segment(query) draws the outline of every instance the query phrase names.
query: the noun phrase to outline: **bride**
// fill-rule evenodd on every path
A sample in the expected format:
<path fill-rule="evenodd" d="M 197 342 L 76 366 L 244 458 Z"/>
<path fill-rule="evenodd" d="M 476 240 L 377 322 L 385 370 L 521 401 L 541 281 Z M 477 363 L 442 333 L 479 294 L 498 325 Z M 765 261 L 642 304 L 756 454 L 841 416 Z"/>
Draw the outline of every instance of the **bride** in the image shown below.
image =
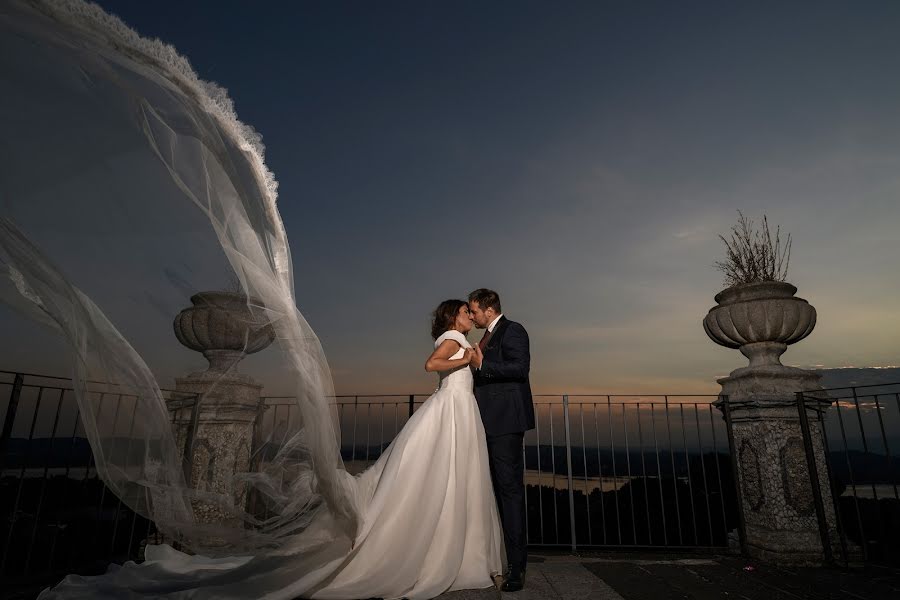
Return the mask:
<path fill-rule="evenodd" d="M 362 525 L 350 548 L 333 541 L 299 559 L 288 557 L 231 557 L 215 559 L 183 554 L 165 545 L 147 547 L 147 561 L 140 565 L 130 563 L 98 577 L 67 576 L 58 586 L 41 594 L 42 599 L 82 597 L 101 598 L 145 597 L 190 598 L 244 598 L 291 599 L 299 596 L 318 599 L 389 598 L 433 598 L 447 591 L 490 587 L 506 565 L 503 538 L 490 478 L 485 434 L 473 391 L 469 363 L 474 352 L 465 335 L 474 326 L 467 304 L 461 300 L 446 300 L 433 312 L 432 331 L 435 349 L 425 362 L 425 370 L 439 373 L 439 388 L 424 402 L 374 464 L 355 478 L 363 502 Z M 329 527 L 329 513 L 323 513 L 302 535 L 308 537 Z"/>
<path fill-rule="evenodd" d="M 375 491 L 364 512 L 363 527 L 353 550 L 325 583 L 309 595 L 313 598 L 340 598 L 385 597 L 432 598 L 448 590 L 490 587 L 493 577 L 502 572 L 503 538 L 490 478 L 485 434 L 474 395 L 470 361 L 474 351 L 464 335 L 474 326 L 467 303 L 461 300 L 446 300 L 433 312 L 432 331 L 435 349 L 425 363 L 425 370 L 439 373 L 439 388 L 412 417 L 375 464 L 359 476 L 360 485 Z"/>
<path fill-rule="evenodd" d="M 439 373 L 439 388 L 412 417 L 375 464 L 360 476 L 361 485 L 376 490 L 364 513 L 364 523 L 353 552 L 324 586 L 310 595 L 314 598 L 406 597 L 429 598 L 448 590 L 490 587 L 492 577 L 502 572 L 503 538 L 489 472 L 485 434 L 474 395 L 470 362 L 473 351 L 465 336 L 474 324 L 467 304 L 459 299 L 443 301 L 434 312 L 432 326 L 435 349 L 425 363 L 426 371 Z"/>
<path fill-rule="evenodd" d="M 277 182 L 265 163 L 261 136 L 239 119 L 224 88 L 199 78 L 185 58 L 159 40 L 145 38 L 96 5 L 80 0 L 7 0 L 0 3 L 0 90 L 0 120 L 4 129 L 0 183 L 0 300 L 54 333 L 70 352 L 78 419 L 90 444 L 97 474 L 112 494 L 191 554 L 163 545 L 147 546 L 144 564 L 113 565 L 104 576 L 69 576 L 43 598 L 287 598 L 431 597 L 450 589 L 487 586 L 503 566 L 503 542 L 488 469 L 485 436 L 473 395 L 466 333 L 473 324 L 463 301 L 444 302 L 435 313 L 435 350 L 426 367 L 440 374 L 440 386 L 373 466 L 358 477 L 347 473 L 341 458 L 339 432 L 330 401 L 334 394 L 330 368 L 318 337 L 299 309 L 288 236 L 277 205 Z M 160 383 L 184 370 L 183 356 L 171 351 L 172 314 L 195 292 L 217 288 L 233 276 L 246 303 L 247 323 L 266 323 L 279 356 L 265 365 L 294 400 L 298 418 L 259 428 L 258 460 L 218 479 L 185 476 L 183 454 Z M 266 510 L 256 513 L 236 490 L 252 491 Z M 204 411 L 227 416 L 230 407 L 204 398 Z M 196 503 L 213 506 L 228 518 L 209 521 Z M 118 402 L 129 408 L 130 422 L 121 423 Z M 316 289 L 307 275 L 299 280 L 306 294 Z M 106 410 L 111 393 L 119 398 L 114 410 Z"/>

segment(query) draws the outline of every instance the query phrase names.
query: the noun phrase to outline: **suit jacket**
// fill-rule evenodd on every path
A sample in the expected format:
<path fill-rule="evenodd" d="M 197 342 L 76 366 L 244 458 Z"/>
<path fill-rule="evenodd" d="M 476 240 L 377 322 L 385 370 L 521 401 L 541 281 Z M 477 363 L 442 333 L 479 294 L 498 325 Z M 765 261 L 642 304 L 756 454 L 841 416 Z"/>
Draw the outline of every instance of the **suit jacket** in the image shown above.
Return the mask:
<path fill-rule="evenodd" d="M 483 350 L 484 358 L 481 368 L 474 371 L 474 391 L 487 435 L 498 435 L 528 431 L 535 427 L 534 408 L 529 380 L 530 360 L 529 338 L 524 326 L 502 316 Z"/>

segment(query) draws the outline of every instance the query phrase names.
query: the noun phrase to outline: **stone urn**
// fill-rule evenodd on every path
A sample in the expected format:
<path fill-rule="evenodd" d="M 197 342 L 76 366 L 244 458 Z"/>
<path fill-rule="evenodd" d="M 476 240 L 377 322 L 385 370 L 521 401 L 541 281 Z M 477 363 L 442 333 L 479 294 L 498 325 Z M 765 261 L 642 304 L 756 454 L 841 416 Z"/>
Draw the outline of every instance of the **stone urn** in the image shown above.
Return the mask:
<path fill-rule="evenodd" d="M 209 363 L 209 372 L 223 373 L 229 371 L 246 355 L 260 351 L 272 343 L 275 337 L 274 328 L 260 314 L 254 315 L 248 306 L 248 302 L 262 307 L 260 300 L 239 293 L 222 291 L 199 292 L 191 297 L 192 306 L 181 311 L 174 320 L 174 331 L 179 342 L 191 349 L 202 353 Z"/>
<path fill-rule="evenodd" d="M 816 310 L 806 300 L 796 297 L 797 288 L 789 283 L 773 281 L 765 281 L 734 286 L 721 291 L 714 298 L 718 305 L 711 308 L 703 321 L 704 330 L 713 341 L 728 348 L 737 349 L 750 360 L 750 367 L 766 365 L 781 365 L 780 358 L 789 345 L 800 341 L 811 333 L 816 323 Z"/>
<path fill-rule="evenodd" d="M 191 296 L 192 306 L 181 311 L 174 320 L 174 332 L 180 343 L 202 354 L 210 362 L 207 370 L 176 378 L 176 391 L 198 397 L 198 403 L 186 407 L 180 399 L 169 402 L 176 440 L 185 460 L 185 480 L 200 492 L 217 494 L 221 497 L 232 498 L 234 507 L 245 507 L 248 495 L 247 485 L 234 481 L 234 474 L 250 472 L 255 425 L 262 410 L 262 386 L 248 375 L 237 373 L 236 366 L 246 355 L 263 350 L 274 341 L 275 335 L 272 325 L 265 319 L 263 311 L 251 311 L 247 304 L 263 306 L 259 300 L 239 293 L 220 291 L 207 291 Z M 191 499 L 195 517 L 199 523 L 237 522 L 232 514 L 213 503 Z"/>
<path fill-rule="evenodd" d="M 824 551 L 814 501 L 814 492 L 800 420 L 798 393 L 820 389 L 819 375 L 811 371 L 783 365 L 779 359 L 789 345 L 801 341 L 811 333 L 816 323 L 816 311 L 805 299 L 795 297 L 798 288 L 785 282 L 766 281 L 737 285 L 722 291 L 715 296 L 716 306 L 710 309 L 703 320 L 704 331 L 715 343 L 740 351 L 749 361 L 749 365 L 738 368 L 718 381 L 722 388 L 722 398 L 714 404 L 729 418 L 732 430 L 734 458 L 739 482 L 747 551 L 754 557 L 775 559 L 782 562 L 804 564 L 821 562 Z M 829 404 L 825 401 L 804 401 L 803 408 L 807 413 L 811 433 L 810 442 L 817 473 L 821 476 L 827 475 L 820 417 Z M 833 506 L 826 501 L 824 510 L 828 529 L 833 530 L 835 522 Z M 830 498 L 829 482 L 823 477 L 819 482 L 821 498 Z"/>

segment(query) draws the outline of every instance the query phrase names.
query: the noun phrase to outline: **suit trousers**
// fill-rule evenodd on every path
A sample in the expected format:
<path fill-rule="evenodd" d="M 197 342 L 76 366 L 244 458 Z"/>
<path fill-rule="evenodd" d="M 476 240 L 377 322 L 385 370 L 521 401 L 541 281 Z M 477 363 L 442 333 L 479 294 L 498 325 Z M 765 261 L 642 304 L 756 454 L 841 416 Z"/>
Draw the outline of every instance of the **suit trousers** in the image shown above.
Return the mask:
<path fill-rule="evenodd" d="M 486 436 L 492 482 L 502 525 L 508 562 L 510 566 L 525 569 L 527 558 L 526 522 L 523 443 L 524 439 L 524 431 L 506 434 Z"/>

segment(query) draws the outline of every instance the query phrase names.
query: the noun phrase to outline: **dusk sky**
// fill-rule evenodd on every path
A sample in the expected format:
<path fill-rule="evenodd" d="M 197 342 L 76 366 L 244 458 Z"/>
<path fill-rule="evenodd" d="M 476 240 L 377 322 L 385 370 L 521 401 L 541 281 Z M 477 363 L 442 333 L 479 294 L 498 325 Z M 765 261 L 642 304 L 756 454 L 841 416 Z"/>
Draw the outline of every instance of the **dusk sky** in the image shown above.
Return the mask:
<path fill-rule="evenodd" d="M 107 0 L 99 3 L 146 37 L 159 37 L 189 58 L 199 76 L 227 87 L 240 118 L 263 134 L 267 162 L 279 182 L 279 206 L 292 248 L 298 305 L 325 345 L 338 393 L 418 393 L 432 390 L 436 379 L 421 368 L 431 349 L 429 314 L 439 302 L 483 286 L 499 291 L 506 316 L 523 323 L 532 337 L 532 385 L 538 393 L 717 393 L 715 378 L 747 363 L 738 352 L 717 346 L 704 335 L 701 321 L 724 284 L 713 263 L 725 255 L 721 239 L 742 212 L 759 222 L 764 214 L 794 238 L 788 279 L 818 311 L 818 325 L 810 337 L 788 350 L 782 362 L 798 366 L 890 366 L 900 364 L 900 11 L 897 2 L 493 2 L 130 2 Z M 25 368 L 36 353 L 7 351 L 2 368 Z M 262 352 L 248 360 L 248 371 L 271 372 L 277 365 Z M 204 361 L 172 339 L 172 348 L 200 365 Z"/>

